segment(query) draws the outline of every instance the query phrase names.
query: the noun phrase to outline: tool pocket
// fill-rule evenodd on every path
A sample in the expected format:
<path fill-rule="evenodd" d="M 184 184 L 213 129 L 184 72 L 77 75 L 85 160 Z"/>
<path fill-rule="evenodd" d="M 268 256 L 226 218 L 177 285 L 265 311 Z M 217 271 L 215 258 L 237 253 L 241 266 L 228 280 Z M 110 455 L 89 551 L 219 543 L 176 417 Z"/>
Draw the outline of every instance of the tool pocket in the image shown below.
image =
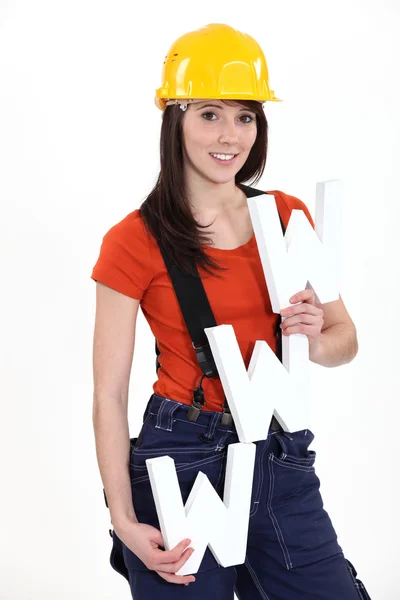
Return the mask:
<path fill-rule="evenodd" d="M 354 567 L 352 563 L 347 559 L 345 559 L 347 564 L 348 569 L 352 578 L 354 585 L 356 588 L 359 595 L 362 600 L 371 600 L 371 597 L 370 597 L 361 580 L 357 578 L 357 572 Z"/>
<path fill-rule="evenodd" d="M 127 569 L 124 560 L 122 549 L 122 544 L 114 530 L 113 535 L 113 540 L 112 547 L 109 560 L 111 566 L 114 570 L 125 578 L 129 583 L 129 577 Z"/>
<path fill-rule="evenodd" d="M 283 503 L 288 501 L 297 494 L 306 480 L 311 478 L 307 477 L 310 473 L 314 474 L 314 465 L 316 457 L 315 451 L 307 449 L 315 437 L 310 430 L 298 431 L 300 432 L 289 433 L 282 431 L 276 433 L 275 438 L 278 448 L 276 452 L 269 452 L 269 461 L 274 464 L 270 468 L 274 478 L 274 497 L 275 503 Z"/>

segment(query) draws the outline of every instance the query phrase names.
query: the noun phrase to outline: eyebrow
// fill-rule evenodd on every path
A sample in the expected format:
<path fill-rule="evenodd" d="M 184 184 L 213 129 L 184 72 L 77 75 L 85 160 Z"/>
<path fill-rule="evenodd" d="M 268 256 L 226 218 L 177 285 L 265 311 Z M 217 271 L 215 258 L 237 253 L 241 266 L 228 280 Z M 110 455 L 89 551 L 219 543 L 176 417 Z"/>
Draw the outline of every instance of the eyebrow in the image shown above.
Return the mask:
<path fill-rule="evenodd" d="M 203 109 L 212 107 L 215 108 L 219 109 L 223 109 L 223 106 L 214 104 L 207 104 L 195 109 L 198 111 Z M 244 111 L 256 113 L 252 110 L 244 107 L 242 108 L 241 108 L 239 112 Z"/>

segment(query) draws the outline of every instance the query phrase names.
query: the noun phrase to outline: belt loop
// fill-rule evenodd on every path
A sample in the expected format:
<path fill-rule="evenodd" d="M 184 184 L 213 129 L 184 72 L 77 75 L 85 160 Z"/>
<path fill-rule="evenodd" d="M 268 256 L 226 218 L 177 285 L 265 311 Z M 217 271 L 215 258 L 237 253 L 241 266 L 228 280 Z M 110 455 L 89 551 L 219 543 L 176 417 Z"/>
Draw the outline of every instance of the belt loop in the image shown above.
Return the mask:
<path fill-rule="evenodd" d="M 216 428 L 221 417 L 221 413 L 215 412 L 216 413 L 212 413 L 212 415 L 208 423 L 207 429 L 205 433 L 201 434 L 201 439 L 206 442 L 210 442 L 213 441 L 215 433 Z"/>
<path fill-rule="evenodd" d="M 161 403 L 157 415 L 157 419 L 155 427 L 167 431 L 172 431 L 173 423 L 173 415 L 175 411 L 179 406 L 179 403 L 171 400 L 166 397 Z"/>

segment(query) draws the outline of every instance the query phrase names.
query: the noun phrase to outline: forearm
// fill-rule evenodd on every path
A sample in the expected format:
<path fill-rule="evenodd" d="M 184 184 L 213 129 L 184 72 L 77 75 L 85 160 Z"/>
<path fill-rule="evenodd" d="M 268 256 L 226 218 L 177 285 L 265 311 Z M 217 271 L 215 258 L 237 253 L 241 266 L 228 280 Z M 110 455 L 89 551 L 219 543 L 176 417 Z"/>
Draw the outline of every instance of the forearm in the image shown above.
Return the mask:
<path fill-rule="evenodd" d="M 129 467 L 130 445 L 129 430 L 125 404 L 112 398 L 95 398 L 93 404 L 93 422 L 95 437 L 97 459 L 103 485 L 106 495 L 112 523 L 115 529 L 123 528 L 127 522 L 138 522 L 133 507 Z"/>
<path fill-rule="evenodd" d="M 354 359 L 358 351 L 358 344 L 356 331 L 355 327 L 344 323 L 334 325 L 324 330 L 316 341 L 310 345 L 309 357 L 311 361 L 322 366 L 329 367 L 334 367 L 349 363 Z"/>

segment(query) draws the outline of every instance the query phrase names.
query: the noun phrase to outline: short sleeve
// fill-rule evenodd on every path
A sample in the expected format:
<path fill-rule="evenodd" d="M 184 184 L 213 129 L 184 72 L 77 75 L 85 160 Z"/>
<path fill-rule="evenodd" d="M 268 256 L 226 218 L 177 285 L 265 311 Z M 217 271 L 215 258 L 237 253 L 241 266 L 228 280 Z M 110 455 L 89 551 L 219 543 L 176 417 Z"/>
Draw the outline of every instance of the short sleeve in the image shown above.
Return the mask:
<path fill-rule="evenodd" d="M 301 200 L 296 197 L 280 192 L 283 199 L 289 211 L 289 216 L 293 209 L 303 210 L 307 218 L 314 229 L 315 229 L 315 225 L 313 219 L 309 210 L 305 203 Z"/>
<path fill-rule="evenodd" d="M 98 259 L 92 271 L 91 278 L 135 299 L 142 299 L 144 293 L 148 287 L 153 277 L 153 267 L 151 259 L 150 243 L 143 223 L 138 211 L 135 210 L 109 230 L 104 236 L 102 242 Z"/>
<path fill-rule="evenodd" d="M 315 225 L 313 219 L 309 210 L 305 203 L 299 199 L 292 196 L 294 204 L 293 207 L 295 209 L 302 209 L 313 228 L 314 229 L 315 229 Z"/>

